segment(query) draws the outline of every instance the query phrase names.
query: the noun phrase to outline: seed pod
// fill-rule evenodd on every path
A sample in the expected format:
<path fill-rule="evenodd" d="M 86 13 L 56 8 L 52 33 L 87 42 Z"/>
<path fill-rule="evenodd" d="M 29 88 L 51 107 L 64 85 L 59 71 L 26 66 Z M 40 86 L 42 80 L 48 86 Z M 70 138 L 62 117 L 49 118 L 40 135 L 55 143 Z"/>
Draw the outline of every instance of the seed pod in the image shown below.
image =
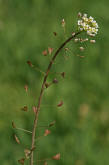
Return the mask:
<path fill-rule="evenodd" d="M 18 160 L 19 163 L 23 165 L 24 165 L 25 158 L 20 158 L 22 159 Z"/>
<path fill-rule="evenodd" d="M 55 123 L 55 121 L 54 121 L 50 123 L 49 126 L 50 127 L 52 127 Z"/>
<path fill-rule="evenodd" d="M 15 128 L 16 128 L 16 126 L 14 122 L 12 120 L 12 127 Z"/>
<path fill-rule="evenodd" d="M 56 36 L 58 34 L 55 32 L 53 32 L 54 36 Z"/>
<path fill-rule="evenodd" d="M 45 161 L 43 165 L 47 165 L 49 164 Z"/>
<path fill-rule="evenodd" d="M 49 135 L 51 132 L 50 130 L 46 129 L 44 135 L 45 136 Z"/>
<path fill-rule="evenodd" d="M 45 56 L 47 56 L 48 53 L 47 50 L 45 50 L 41 53 Z"/>
<path fill-rule="evenodd" d="M 63 101 L 60 101 L 58 105 L 56 106 L 61 107 L 63 105 Z"/>
<path fill-rule="evenodd" d="M 33 63 L 32 65 L 31 61 L 27 61 L 27 64 L 31 67 L 33 67 Z"/>
<path fill-rule="evenodd" d="M 48 47 L 48 51 L 50 55 L 52 54 L 53 50 L 53 48 Z"/>
<path fill-rule="evenodd" d="M 28 111 L 28 107 L 27 106 L 23 106 L 25 107 L 21 108 L 22 111 Z"/>
<path fill-rule="evenodd" d="M 19 145 L 20 143 L 20 141 L 16 135 L 14 135 L 15 140 Z"/>
<path fill-rule="evenodd" d="M 54 160 L 59 160 L 60 158 L 60 153 L 57 154 L 51 158 Z"/>
<path fill-rule="evenodd" d="M 65 77 L 65 72 L 62 72 L 61 75 L 64 79 Z"/>
<path fill-rule="evenodd" d="M 25 85 L 24 88 L 27 93 L 28 91 L 28 85 Z"/>

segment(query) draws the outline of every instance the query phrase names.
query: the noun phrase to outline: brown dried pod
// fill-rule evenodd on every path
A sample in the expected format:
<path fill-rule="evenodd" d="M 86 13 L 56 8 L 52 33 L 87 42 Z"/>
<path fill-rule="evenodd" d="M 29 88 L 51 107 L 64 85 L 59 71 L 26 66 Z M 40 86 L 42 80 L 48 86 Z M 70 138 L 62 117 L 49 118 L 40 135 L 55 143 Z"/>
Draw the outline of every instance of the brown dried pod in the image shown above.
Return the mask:
<path fill-rule="evenodd" d="M 49 126 L 50 127 L 55 126 L 53 125 L 57 122 L 55 121 L 54 121 L 50 123 Z"/>
<path fill-rule="evenodd" d="M 63 101 L 60 101 L 58 105 L 57 106 L 57 107 L 61 107 L 63 105 Z"/>
<path fill-rule="evenodd" d="M 80 56 L 80 58 L 84 58 L 86 56 Z"/>
<path fill-rule="evenodd" d="M 48 46 L 48 51 L 50 55 L 52 54 L 53 50 L 53 48 L 49 47 Z"/>
<path fill-rule="evenodd" d="M 28 91 L 28 85 L 25 85 L 24 88 L 27 93 Z"/>
<path fill-rule="evenodd" d="M 20 143 L 20 141 L 16 135 L 14 135 L 15 140 L 19 145 Z"/>
<path fill-rule="evenodd" d="M 47 165 L 49 164 L 45 161 L 43 165 Z"/>
<path fill-rule="evenodd" d="M 51 158 L 54 160 L 60 160 L 60 153 L 57 154 Z"/>
<path fill-rule="evenodd" d="M 24 165 L 25 158 L 20 158 L 22 159 L 18 160 L 19 163 L 23 165 Z"/>
<path fill-rule="evenodd" d="M 16 128 L 16 126 L 14 122 L 12 120 L 12 127 L 15 128 Z"/>
<path fill-rule="evenodd" d="M 31 67 L 33 67 L 33 63 L 32 65 L 31 61 L 27 61 L 27 64 Z"/>
<path fill-rule="evenodd" d="M 46 129 L 44 133 L 44 136 L 46 136 L 50 134 L 52 132 L 50 130 Z"/>
<path fill-rule="evenodd" d="M 54 36 L 57 36 L 57 33 L 55 32 L 53 32 Z"/>
<path fill-rule="evenodd" d="M 28 107 L 27 106 L 23 106 L 25 107 L 21 108 L 22 111 L 28 111 Z"/>
<path fill-rule="evenodd" d="M 48 53 L 47 50 L 45 50 L 41 53 L 45 56 L 47 56 Z"/>
<path fill-rule="evenodd" d="M 61 75 L 64 79 L 65 77 L 65 72 L 62 72 Z"/>

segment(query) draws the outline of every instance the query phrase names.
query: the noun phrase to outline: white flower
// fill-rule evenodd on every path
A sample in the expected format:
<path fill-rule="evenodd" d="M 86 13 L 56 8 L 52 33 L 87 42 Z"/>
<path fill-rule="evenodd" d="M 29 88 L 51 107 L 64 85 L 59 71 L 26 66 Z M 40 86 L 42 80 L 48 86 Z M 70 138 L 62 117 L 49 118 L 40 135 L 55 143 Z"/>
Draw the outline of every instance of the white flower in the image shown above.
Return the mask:
<path fill-rule="evenodd" d="M 83 17 L 87 17 L 87 14 L 84 14 Z"/>
<path fill-rule="evenodd" d="M 81 20 L 78 20 L 78 27 L 80 31 L 86 31 L 88 35 L 93 36 L 95 36 L 97 34 L 98 30 L 98 28 L 99 28 L 97 23 L 94 19 L 94 18 L 90 16 L 88 19 L 87 14 L 83 14 L 83 17 L 82 15 Z"/>
<path fill-rule="evenodd" d="M 88 21 L 91 22 L 93 22 L 94 18 L 93 20 L 93 17 L 90 16 Z"/>
<path fill-rule="evenodd" d="M 82 20 L 78 20 L 78 25 L 82 25 Z"/>

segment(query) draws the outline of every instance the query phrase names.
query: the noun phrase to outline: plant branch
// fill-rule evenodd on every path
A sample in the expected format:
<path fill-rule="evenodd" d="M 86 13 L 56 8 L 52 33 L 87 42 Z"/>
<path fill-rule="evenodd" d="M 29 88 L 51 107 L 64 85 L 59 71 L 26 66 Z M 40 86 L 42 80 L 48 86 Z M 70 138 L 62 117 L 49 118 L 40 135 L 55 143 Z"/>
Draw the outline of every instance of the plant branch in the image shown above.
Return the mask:
<path fill-rule="evenodd" d="M 51 60 L 46 71 L 43 81 L 39 97 L 38 102 L 37 108 L 37 112 L 36 112 L 33 126 L 32 135 L 32 143 L 31 148 L 35 147 L 34 146 L 35 140 L 36 129 L 37 125 L 38 117 L 39 112 L 42 99 L 43 94 L 44 92 L 46 81 L 48 76 L 53 63 L 54 63 L 55 60 L 57 56 L 63 47 L 68 43 L 74 38 L 81 33 L 79 32 L 76 33 L 68 38 L 57 50 Z M 32 151 L 30 161 L 30 165 L 33 165 L 33 152 L 35 151 Z"/>
<path fill-rule="evenodd" d="M 18 128 L 15 129 L 19 130 L 32 134 L 32 132 L 28 130 L 21 128 L 16 127 Z"/>

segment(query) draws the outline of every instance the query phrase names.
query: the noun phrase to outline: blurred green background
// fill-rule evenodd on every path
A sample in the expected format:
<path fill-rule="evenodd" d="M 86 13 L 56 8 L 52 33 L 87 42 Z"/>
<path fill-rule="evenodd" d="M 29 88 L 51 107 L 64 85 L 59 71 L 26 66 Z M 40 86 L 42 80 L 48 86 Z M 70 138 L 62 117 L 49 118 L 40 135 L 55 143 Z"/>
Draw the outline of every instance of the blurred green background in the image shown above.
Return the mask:
<path fill-rule="evenodd" d="M 14 130 L 11 125 L 12 121 L 19 127 L 32 130 L 34 114 L 32 110 L 32 106 L 36 105 L 39 94 L 42 81 L 43 75 L 27 65 L 26 61 L 29 60 L 37 67 L 44 71 L 47 67 L 50 56 L 44 57 L 41 52 L 49 47 L 54 47 L 54 52 L 66 37 L 71 35 L 72 31 L 75 31 L 78 11 L 79 12 L 87 13 L 96 19 L 100 27 L 98 36 L 96 38 L 96 44 L 82 44 L 86 49 L 82 54 L 79 50 L 79 44 L 76 44 L 72 41 L 68 46 L 71 50 L 71 52 L 66 54 L 62 51 L 56 61 L 52 69 L 52 72 L 66 72 L 66 76 L 63 80 L 59 74 L 51 74 L 48 79 L 49 83 L 53 78 L 57 78 L 60 82 L 47 89 L 44 95 L 39 118 L 38 129 L 38 136 L 43 135 L 45 129 L 39 126 L 45 126 L 56 119 L 56 125 L 51 128 L 51 134 L 46 137 L 39 140 L 36 144 L 36 151 L 35 155 L 36 159 L 49 158 L 57 153 L 61 153 L 61 160 L 48 162 L 48 164 L 55 165 L 55 164 L 62 165 L 70 164 L 75 165 L 105 165 L 109 164 L 109 83 L 109 57 L 108 53 L 109 43 L 109 1 L 103 0 L 85 0 L 81 1 L 67 0 L 0 0 L 0 149 L 0 161 L 1 165 L 13 165 L 18 164 L 18 159 L 24 157 L 24 149 L 31 147 L 31 135 L 20 131 Z M 63 28 L 61 26 L 61 20 L 64 18 L 66 22 L 66 36 L 64 36 Z M 14 137 L 14 133 L 18 136 L 21 142 L 21 145 L 16 144 Z M 56 106 L 60 100 L 64 100 L 64 105 L 58 109 Z M 28 112 L 21 111 L 21 108 L 26 105 L 28 106 Z M 29 87 L 28 94 L 24 91 L 24 86 L 26 83 Z M 81 59 L 77 54 L 86 57 Z M 57 32 L 57 36 L 53 36 L 53 32 Z M 29 164 L 28 160 L 25 164 Z"/>

